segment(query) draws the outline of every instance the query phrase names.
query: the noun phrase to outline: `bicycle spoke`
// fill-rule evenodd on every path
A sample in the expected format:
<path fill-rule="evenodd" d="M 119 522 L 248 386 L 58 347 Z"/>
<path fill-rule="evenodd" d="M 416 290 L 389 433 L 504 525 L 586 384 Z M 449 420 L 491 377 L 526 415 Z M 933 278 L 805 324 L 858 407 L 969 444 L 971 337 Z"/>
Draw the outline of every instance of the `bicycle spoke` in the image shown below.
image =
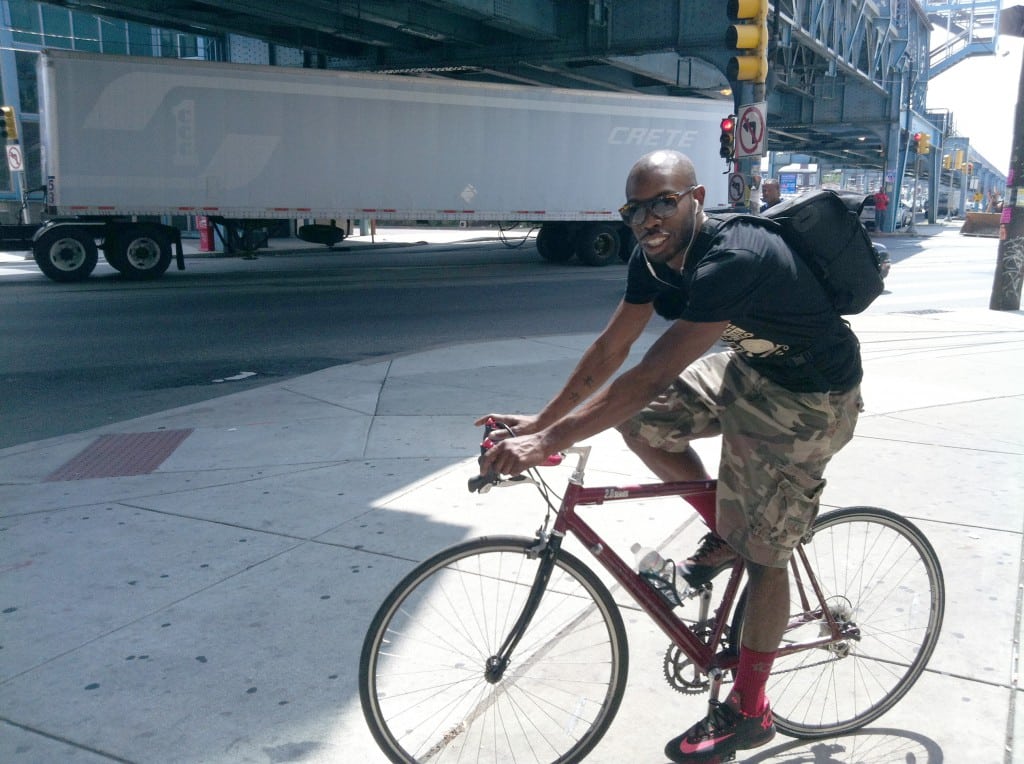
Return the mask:
<path fill-rule="evenodd" d="M 854 729 L 880 716 L 895 704 L 918 678 L 934 648 L 942 618 L 944 591 L 941 572 L 933 550 L 917 529 L 891 512 L 869 508 L 853 508 L 823 515 L 816 523 L 812 541 L 803 548 L 824 596 L 824 603 L 846 634 L 829 646 L 800 650 L 777 659 L 768 688 L 778 726 L 785 732 L 806 737 L 821 737 Z M 786 632 L 784 645 L 812 642 L 830 631 L 810 584 L 804 581 L 792 594 L 798 610 L 801 592 L 806 593 L 812 617 L 805 623 L 797 623 Z"/>
<path fill-rule="evenodd" d="M 622 696 L 626 668 L 625 634 L 613 600 L 601 583 L 573 557 L 559 558 L 534 616 L 511 655 L 502 675 L 488 682 L 487 664 L 520 616 L 535 578 L 539 560 L 526 554 L 531 543 L 480 540 L 441 554 L 412 572 L 381 609 L 366 641 L 361 662 L 360 691 L 370 729 L 391 760 L 445 762 L 470 761 L 519 762 L 576 761 L 599 740 Z"/>

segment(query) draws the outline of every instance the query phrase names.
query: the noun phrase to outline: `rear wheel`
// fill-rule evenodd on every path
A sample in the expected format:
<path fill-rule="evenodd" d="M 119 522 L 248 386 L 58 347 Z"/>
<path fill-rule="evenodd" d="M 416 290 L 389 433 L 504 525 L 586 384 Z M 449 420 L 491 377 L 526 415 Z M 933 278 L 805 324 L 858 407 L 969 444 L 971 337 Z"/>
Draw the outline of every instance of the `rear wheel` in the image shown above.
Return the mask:
<path fill-rule="evenodd" d="M 619 234 L 620 226 L 610 223 L 594 223 L 582 227 L 576 234 L 574 246 L 577 257 L 586 265 L 595 266 L 605 266 L 618 259 L 622 246 Z"/>
<path fill-rule="evenodd" d="M 605 585 L 573 555 L 560 551 L 537 610 L 504 671 L 494 673 L 492 659 L 516 621 L 533 586 L 540 559 L 532 550 L 537 540 L 514 537 L 494 537 L 474 540 L 445 550 L 419 565 L 398 584 L 374 617 L 362 649 L 359 674 L 360 695 L 367 724 L 380 747 L 392 762 L 579 762 L 596 745 L 614 718 L 625 688 L 628 660 L 626 636 L 620 613 Z"/>
<path fill-rule="evenodd" d="M 153 226 L 133 226 L 116 231 L 106 245 L 105 252 L 108 262 L 127 277 L 138 280 L 153 279 L 162 275 L 168 268 L 172 260 L 171 237 L 161 228 Z"/>
<path fill-rule="evenodd" d="M 918 528 L 893 512 L 869 507 L 850 507 L 821 515 L 814 524 L 812 540 L 802 546 L 824 595 L 826 605 L 850 637 L 819 648 L 808 649 L 776 658 L 766 690 L 778 729 L 787 735 L 803 738 L 831 737 L 857 729 L 886 713 L 910 690 L 925 668 L 937 642 L 943 618 L 945 594 L 942 570 L 933 548 Z M 799 602 L 800 588 L 791 577 L 791 624 L 801 612 L 806 618 L 786 632 L 780 647 L 825 636 L 829 629 L 818 601 L 801 570 L 805 595 L 810 603 L 807 612 Z M 735 645 L 745 609 L 745 590 L 733 623 Z"/>
<path fill-rule="evenodd" d="M 92 232 L 84 227 L 60 225 L 43 233 L 33 244 L 34 259 L 42 272 L 54 281 L 63 282 L 71 282 L 83 280 L 91 274 L 98 261 L 98 251 Z"/>
<path fill-rule="evenodd" d="M 619 257 L 623 262 L 628 263 L 633 251 L 637 245 L 637 241 L 631 230 L 625 226 L 621 226 L 619 233 L 620 242 Z"/>

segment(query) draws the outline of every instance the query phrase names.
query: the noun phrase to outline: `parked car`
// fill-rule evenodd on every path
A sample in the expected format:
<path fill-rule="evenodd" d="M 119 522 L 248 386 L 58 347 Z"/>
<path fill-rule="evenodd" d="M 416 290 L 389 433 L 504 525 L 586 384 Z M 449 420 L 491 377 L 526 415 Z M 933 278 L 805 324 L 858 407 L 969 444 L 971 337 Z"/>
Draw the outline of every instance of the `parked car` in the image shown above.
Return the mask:
<path fill-rule="evenodd" d="M 913 220 L 914 214 L 909 204 L 902 202 L 899 206 L 899 216 L 896 222 L 897 229 L 898 228 L 909 226 Z"/>
<path fill-rule="evenodd" d="M 878 260 L 881 276 L 883 280 L 888 276 L 890 269 L 891 263 L 889 254 L 884 244 L 877 242 L 873 242 L 874 249 Z"/>
<path fill-rule="evenodd" d="M 874 194 L 867 196 L 860 214 L 861 221 L 868 230 L 876 230 L 877 226 L 876 221 L 876 211 Z M 913 218 L 913 213 L 909 205 L 903 202 L 899 204 L 899 215 L 896 221 L 896 229 L 908 226 Z"/>

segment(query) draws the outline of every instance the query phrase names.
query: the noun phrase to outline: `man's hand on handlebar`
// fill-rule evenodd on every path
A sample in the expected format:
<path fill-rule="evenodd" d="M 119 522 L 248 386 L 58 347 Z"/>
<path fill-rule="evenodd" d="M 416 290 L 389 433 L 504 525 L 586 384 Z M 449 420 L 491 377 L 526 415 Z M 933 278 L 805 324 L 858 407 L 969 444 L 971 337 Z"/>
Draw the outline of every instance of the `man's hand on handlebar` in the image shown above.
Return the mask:
<path fill-rule="evenodd" d="M 509 420 L 520 422 L 528 419 L 535 423 L 536 417 L 508 417 L 501 419 L 489 416 L 476 421 L 485 427 L 485 438 L 481 445 L 481 453 L 479 458 L 480 472 L 479 476 L 469 480 L 469 490 L 472 492 L 484 490 L 489 485 L 498 483 L 502 474 L 517 476 L 534 466 L 560 464 L 563 458 L 563 454 L 550 454 L 542 444 L 543 438 L 537 434 L 522 434 L 512 431 Z"/>
<path fill-rule="evenodd" d="M 546 463 L 551 452 L 544 444 L 544 440 L 540 434 L 522 435 L 517 434 L 495 443 L 482 454 L 480 461 L 480 474 L 494 473 L 508 475 L 518 475 L 528 469 Z"/>

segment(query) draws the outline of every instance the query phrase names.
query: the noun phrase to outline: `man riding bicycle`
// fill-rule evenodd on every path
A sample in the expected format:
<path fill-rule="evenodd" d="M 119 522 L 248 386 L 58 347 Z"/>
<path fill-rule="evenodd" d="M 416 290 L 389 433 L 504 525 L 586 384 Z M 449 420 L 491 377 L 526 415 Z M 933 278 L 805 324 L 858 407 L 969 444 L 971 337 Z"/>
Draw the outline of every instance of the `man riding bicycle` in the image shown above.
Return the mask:
<path fill-rule="evenodd" d="M 675 151 L 656 151 L 641 158 L 628 174 L 622 217 L 639 241 L 629 263 L 625 294 L 604 330 L 586 351 L 560 392 L 537 415 L 487 415 L 513 428 L 516 435 L 499 442 L 482 457 L 481 473 L 519 474 L 579 440 L 616 426 L 630 449 L 663 481 L 706 480 L 710 478 L 690 442 L 694 438 L 722 435 L 717 502 L 689 497 L 710 530 L 694 555 L 678 566 L 689 586 L 701 586 L 742 555 L 749 578 L 749 593 L 738 668 L 732 692 L 703 719 L 667 744 L 665 754 L 675 762 L 707 762 L 769 742 L 775 732 L 765 687 L 789 614 L 787 560 L 817 514 L 825 465 L 852 437 L 861 404 L 859 385 L 862 373 L 858 341 L 811 272 L 776 233 L 743 219 L 721 229 L 702 209 L 705 194 L 689 158 Z M 617 371 L 655 312 L 672 322 L 638 364 L 600 389 Z M 704 355 L 720 338 L 730 346 L 725 352 Z"/>

